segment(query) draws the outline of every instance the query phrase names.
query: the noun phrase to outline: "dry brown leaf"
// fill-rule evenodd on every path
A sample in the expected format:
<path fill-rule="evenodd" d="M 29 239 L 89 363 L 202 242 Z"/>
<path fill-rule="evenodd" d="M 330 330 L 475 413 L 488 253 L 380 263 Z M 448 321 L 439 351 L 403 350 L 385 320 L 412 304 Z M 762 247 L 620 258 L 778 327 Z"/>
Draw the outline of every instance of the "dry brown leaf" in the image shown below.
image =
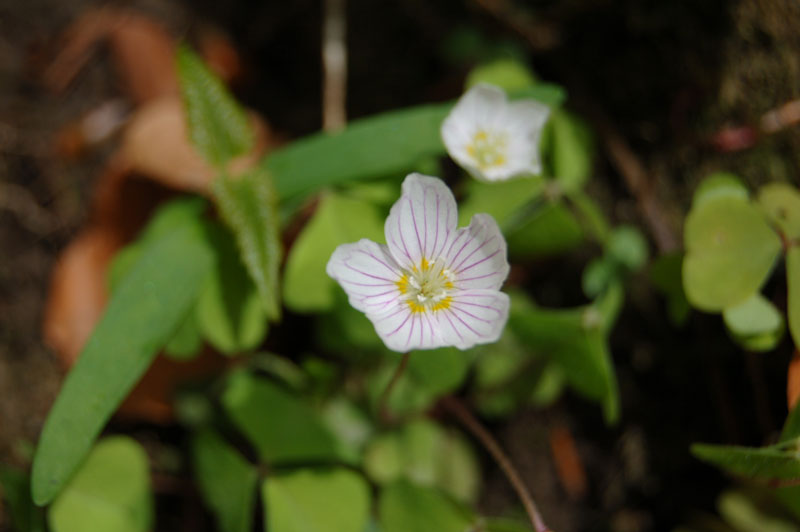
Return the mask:
<path fill-rule="evenodd" d="M 180 190 L 206 194 L 212 180 L 220 173 L 206 162 L 190 143 L 187 128 L 183 104 L 179 97 L 164 97 L 141 106 L 131 119 L 125 131 L 121 148 L 122 155 L 131 169 L 164 185 Z M 256 146 L 251 153 L 235 159 L 230 166 L 231 173 L 236 174 L 256 164 L 264 152 L 272 144 L 267 126 L 255 114 L 251 114 L 250 119 L 256 133 Z"/>
<path fill-rule="evenodd" d="M 800 398 L 800 352 L 796 351 L 788 367 L 787 380 L 787 401 L 789 411 L 792 411 Z"/>
<path fill-rule="evenodd" d="M 59 53 L 44 74 L 44 82 L 58 93 L 64 90 L 87 62 L 98 44 L 107 39 L 111 49 L 116 69 L 123 80 L 123 86 L 134 101 L 141 102 L 169 94 L 178 94 L 179 86 L 174 64 L 175 42 L 163 26 L 146 16 L 124 10 L 105 7 L 88 11 L 80 17 L 65 31 Z"/>
<path fill-rule="evenodd" d="M 105 275 L 108 264 L 121 244 L 119 236 L 113 229 L 101 226 L 90 226 L 75 238 L 61 255 L 52 274 L 49 296 L 45 310 L 44 327 L 44 337 L 47 344 L 59 355 L 64 367 L 69 367 L 74 363 L 102 313 L 108 296 Z"/>
<path fill-rule="evenodd" d="M 574 500 L 583 498 L 587 491 L 587 480 L 584 466 L 576 447 L 574 439 L 568 428 L 563 425 L 557 425 L 549 430 L 549 437 L 550 445 L 558 478 L 568 495 Z"/>

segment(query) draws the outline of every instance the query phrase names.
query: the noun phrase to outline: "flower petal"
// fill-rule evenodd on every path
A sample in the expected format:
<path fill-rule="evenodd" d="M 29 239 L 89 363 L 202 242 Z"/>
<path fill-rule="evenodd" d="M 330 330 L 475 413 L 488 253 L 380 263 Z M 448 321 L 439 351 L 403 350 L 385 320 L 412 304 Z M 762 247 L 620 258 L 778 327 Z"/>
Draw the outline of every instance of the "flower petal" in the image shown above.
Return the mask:
<path fill-rule="evenodd" d="M 455 230 L 457 222 L 457 206 L 451 191 L 440 179 L 415 173 L 407 176 L 403 183 L 401 197 L 393 206 L 385 224 L 385 234 L 390 252 L 398 263 L 408 269 L 419 265 L 423 257 L 432 262 L 446 249 Z"/>
<path fill-rule="evenodd" d="M 472 144 L 474 137 L 479 130 L 486 129 L 494 129 L 499 116 L 503 116 L 507 101 L 505 93 L 500 88 L 487 84 L 481 83 L 474 86 L 462 96 L 444 121 L 441 128 L 441 136 L 449 154 L 457 163 L 478 179 L 485 179 L 474 158 L 468 151 L 468 147 Z"/>
<path fill-rule="evenodd" d="M 378 244 L 367 239 L 363 239 L 356 243 L 344 244 L 337 247 L 327 264 L 326 271 L 328 275 L 339 283 L 348 295 L 350 304 L 355 308 L 366 313 L 385 313 L 396 307 L 399 303 L 401 294 L 397 284 L 401 277 L 400 269 L 385 245 Z"/>
<path fill-rule="evenodd" d="M 463 290 L 478 289 L 499 290 L 508 275 L 509 269 L 507 258 L 507 248 L 505 240 L 495 220 L 487 214 L 476 214 L 472 218 L 469 226 L 457 230 L 447 251 L 445 262 L 446 267 L 450 270 L 455 288 Z"/>
<path fill-rule="evenodd" d="M 467 290 L 457 292 L 453 295 L 449 308 L 435 312 L 434 317 L 438 323 L 438 332 L 444 345 L 451 345 L 463 350 L 478 344 L 492 343 L 498 340 L 508 318 L 510 299 L 505 293 L 493 290 Z"/>
<path fill-rule="evenodd" d="M 378 315 L 374 314 L 366 314 L 373 323 L 377 333 L 389 349 L 399 352 L 407 352 L 420 349 L 431 349 L 449 345 L 444 342 L 439 333 L 437 322 L 430 312 L 413 312 L 408 305 L 404 304 L 389 312 Z"/>

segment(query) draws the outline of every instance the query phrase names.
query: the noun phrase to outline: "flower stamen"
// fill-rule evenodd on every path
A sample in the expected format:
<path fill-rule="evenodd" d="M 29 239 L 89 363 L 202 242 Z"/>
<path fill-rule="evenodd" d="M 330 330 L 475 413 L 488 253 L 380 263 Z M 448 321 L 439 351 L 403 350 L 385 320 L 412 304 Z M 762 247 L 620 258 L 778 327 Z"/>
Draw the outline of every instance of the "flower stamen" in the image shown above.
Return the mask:
<path fill-rule="evenodd" d="M 444 262 L 441 258 L 431 264 L 424 256 L 420 262 L 419 266 L 413 265 L 410 272 L 405 272 L 396 284 L 401 294 L 403 295 L 412 312 L 418 313 L 448 309 L 452 300 L 448 291 L 454 288 L 452 271 L 444 267 Z"/>
<path fill-rule="evenodd" d="M 466 150 L 469 155 L 473 158 L 481 170 L 485 170 L 491 167 L 501 166 L 506 163 L 506 150 L 508 142 L 508 134 L 504 132 L 488 132 L 480 128 L 474 135 L 471 143 L 467 145 Z"/>

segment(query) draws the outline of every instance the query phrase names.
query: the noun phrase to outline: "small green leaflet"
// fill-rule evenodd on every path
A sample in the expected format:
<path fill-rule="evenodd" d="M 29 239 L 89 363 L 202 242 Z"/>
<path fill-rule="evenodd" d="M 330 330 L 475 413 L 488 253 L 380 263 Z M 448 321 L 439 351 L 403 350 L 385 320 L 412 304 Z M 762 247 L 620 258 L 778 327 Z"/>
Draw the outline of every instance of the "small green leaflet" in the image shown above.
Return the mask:
<path fill-rule="evenodd" d="M 224 409 L 235 425 L 248 439 L 258 452 L 262 460 L 271 465 L 298 463 L 305 461 L 334 461 L 339 457 L 335 439 L 315 411 L 301 400 L 267 379 L 259 378 L 242 371 L 231 375 L 222 399 Z"/>
<path fill-rule="evenodd" d="M 252 525 L 258 476 L 256 468 L 245 459 L 215 433 L 209 430 L 198 433 L 194 438 L 192 444 L 192 454 L 195 474 L 203 497 L 215 516 L 220 532 L 247 532 L 252 529 Z"/>
<path fill-rule="evenodd" d="M 187 46 L 180 46 L 178 50 L 176 59 L 182 94 L 187 116 L 190 136 L 193 145 L 209 162 L 217 167 L 222 167 L 235 157 L 250 151 L 253 144 L 253 134 L 245 114 L 218 78 L 211 73 L 203 62 Z"/>
<path fill-rule="evenodd" d="M 80 468 L 48 510 L 48 521 L 52 532 L 146 532 L 151 529 L 153 518 L 153 504 L 150 486 L 149 461 L 144 449 L 132 438 L 121 436 L 113 436 L 100 441 L 92 450 Z"/>
<path fill-rule="evenodd" d="M 691 452 L 698 458 L 735 475 L 764 481 L 785 480 L 800 480 L 800 457 L 798 457 L 798 439 L 793 439 L 772 446 L 757 448 L 734 446 L 699 444 L 692 445 Z"/>
<path fill-rule="evenodd" d="M 371 499 L 370 488 L 364 479 L 358 474 L 352 471 L 338 468 L 328 469 L 306 469 L 297 470 L 291 473 L 271 475 L 264 481 L 262 493 L 265 510 L 265 529 L 274 532 L 363 532 L 367 526 L 370 512 Z"/>
<path fill-rule="evenodd" d="M 235 177 L 222 176 L 213 183 L 213 193 L 223 219 L 235 234 L 243 261 L 258 290 L 264 310 L 269 318 L 275 320 L 280 317 L 280 301 L 279 272 L 281 257 L 280 231 L 277 213 L 277 199 L 274 192 L 270 175 L 262 166 L 254 169 L 243 175 Z"/>

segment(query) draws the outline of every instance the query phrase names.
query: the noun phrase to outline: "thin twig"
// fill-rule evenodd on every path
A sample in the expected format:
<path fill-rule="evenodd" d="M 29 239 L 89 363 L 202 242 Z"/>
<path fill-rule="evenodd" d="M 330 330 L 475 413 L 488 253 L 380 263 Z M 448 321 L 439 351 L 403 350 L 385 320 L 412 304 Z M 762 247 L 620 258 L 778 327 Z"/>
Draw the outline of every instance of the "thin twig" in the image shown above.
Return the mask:
<path fill-rule="evenodd" d="M 440 400 L 440 404 L 452 413 L 465 427 L 484 447 L 499 465 L 519 497 L 536 532 L 551 532 L 544 522 L 539 512 L 532 496 L 522 480 L 517 470 L 495 439 L 460 401 L 453 397 L 445 397 Z"/>
<path fill-rule="evenodd" d="M 323 130 L 328 131 L 335 131 L 343 128 L 346 123 L 346 82 L 347 64 L 345 0 L 325 0 L 324 4 L 325 8 L 323 28 L 322 51 L 324 73 L 323 86 Z"/>
<path fill-rule="evenodd" d="M 391 393 L 396 384 L 404 373 L 408 365 L 410 357 L 410 352 L 408 352 L 403 354 L 401 359 L 395 371 L 383 392 L 379 400 L 379 404 L 378 411 L 381 419 L 385 422 L 391 421 L 391 414 L 388 407 L 388 404 Z"/>

